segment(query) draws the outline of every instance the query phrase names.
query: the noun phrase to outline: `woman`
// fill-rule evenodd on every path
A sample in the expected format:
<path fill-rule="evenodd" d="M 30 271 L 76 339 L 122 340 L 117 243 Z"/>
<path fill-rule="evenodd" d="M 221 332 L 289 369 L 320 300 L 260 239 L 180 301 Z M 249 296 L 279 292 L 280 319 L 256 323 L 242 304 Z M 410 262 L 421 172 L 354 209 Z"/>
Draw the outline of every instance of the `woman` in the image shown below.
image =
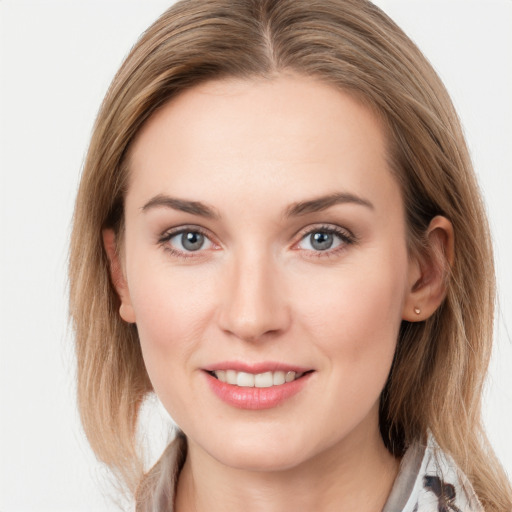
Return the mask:
<path fill-rule="evenodd" d="M 443 85 L 417 48 L 381 11 L 367 1 L 214 1 L 179 1 L 147 31 L 129 55 L 112 84 L 97 120 L 77 200 L 70 265 L 72 314 L 76 329 L 81 417 L 93 449 L 133 489 L 139 510 L 284 510 L 509 510 L 512 504 L 510 486 L 486 442 L 480 419 L 481 390 L 490 352 L 494 293 L 492 254 L 484 211 L 459 123 Z M 135 443 L 138 411 L 146 395 L 155 392 L 182 431 L 144 478 Z"/>

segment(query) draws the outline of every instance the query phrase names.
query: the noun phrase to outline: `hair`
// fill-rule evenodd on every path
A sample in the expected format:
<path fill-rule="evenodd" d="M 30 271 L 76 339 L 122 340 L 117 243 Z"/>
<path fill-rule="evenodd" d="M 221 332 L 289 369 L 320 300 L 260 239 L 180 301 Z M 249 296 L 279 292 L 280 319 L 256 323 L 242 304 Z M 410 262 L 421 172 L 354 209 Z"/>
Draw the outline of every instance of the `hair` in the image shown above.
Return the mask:
<path fill-rule="evenodd" d="M 141 126 L 160 107 L 181 92 L 203 82 L 225 78 L 270 79 L 288 72 L 317 79 L 361 99 L 383 118 L 387 132 L 391 166 L 402 191 L 408 227 L 409 251 L 424 254 L 427 250 L 425 234 L 432 217 L 440 214 L 451 220 L 455 235 L 455 260 L 447 272 L 446 299 L 431 318 L 422 322 L 402 322 L 391 372 L 381 398 L 380 423 L 382 436 L 389 451 L 399 457 L 412 442 L 424 439 L 430 431 L 441 448 L 449 453 L 469 478 L 486 511 L 508 510 L 512 502 L 512 490 L 487 440 L 481 420 L 481 395 L 492 346 L 495 285 L 492 250 L 487 220 L 460 123 L 444 85 L 422 53 L 391 19 L 368 0 L 182 0 L 171 7 L 143 34 L 122 65 L 108 90 L 95 124 L 76 201 L 70 255 L 70 313 L 75 331 L 78 366 L 78 403 L 85 432 L 95 453 L 134 491 L 144 472 L 136 440 L 139 409 L 152 387 L 143 362 L 136 326 L 123 322 L 118 313 L 120 301 L 111 282 L 108 259 L 102 243 L 102 230 L 109 226 L 121 237 L 123 228 L 123 204 L 129 177 L 128 151 Z"/>

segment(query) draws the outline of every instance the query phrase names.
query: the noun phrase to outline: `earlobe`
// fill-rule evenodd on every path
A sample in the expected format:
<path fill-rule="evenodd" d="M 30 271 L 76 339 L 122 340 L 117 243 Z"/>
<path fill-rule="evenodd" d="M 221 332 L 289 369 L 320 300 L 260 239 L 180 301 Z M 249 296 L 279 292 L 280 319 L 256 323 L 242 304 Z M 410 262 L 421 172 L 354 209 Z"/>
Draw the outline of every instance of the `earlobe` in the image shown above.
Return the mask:
<path fill-rule="evenodd" d="M 135 313 L 132 306 L 127 284 L 117 249 L 116 236 L 115 232 L 111 229 L 104 229 L 102 233 L 104 246 L 109 262 L 111 280 L 118 295 L 121 303 L 119 311 L 121 318 L 128 323 L 135 323 Z"/>
<path fill-rule="evenodd" d="M 427 246 L 423 253 L 414 258 L 410 263 L 408 289 L 402 315 L 403 320 L 414 322 L 426 320 L 436 311 L 446 297 L 447 283 L 450 268 L 454 260 L 454 238 L 453 227 L 450 221 L 442 216 L 435 216 L 430 223 L 426 234 Z"/>

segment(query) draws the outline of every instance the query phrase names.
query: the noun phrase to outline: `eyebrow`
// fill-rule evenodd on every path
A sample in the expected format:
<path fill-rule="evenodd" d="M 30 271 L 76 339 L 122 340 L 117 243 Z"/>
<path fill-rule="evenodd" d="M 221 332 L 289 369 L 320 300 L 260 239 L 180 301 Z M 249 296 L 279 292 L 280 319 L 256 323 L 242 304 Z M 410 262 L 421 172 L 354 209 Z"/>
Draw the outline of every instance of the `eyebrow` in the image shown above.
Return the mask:
<path fill-rule="evenodd" d="M 366 207 L 374 211 L 374 205 L 368 200 L 350 193 L 335 193 L 329 195 L 323 196 L 309 200 L 295 203 L 289 206 L 285 211 L 285 218 L 293 217 L 322 211 L 338 204 L 354 204 Z"/>
<path fill-rule="evenodd" d="M 217 219 L 221 217 L 215 209 L 201 202 L 175 198 L 166 195 L 158 194 L 151 199 L 140 209 L 144 212 L 156 208 L 164 207 L 207 218 Z"/>
<path fill-rule="evenodd" d="M 336 193 L 304 201 L 296 202 L 287 207 L 284 214 L 284 218 L 294 217 L 322 211 L 338 204 L 354 204 L 366 207 L 373 210 L 375 206 L 369 201 L 350 193 Z M 158 194 L 151 199 L 140 209 L 144 212 L 156 208 L 168 208 L 207 218 L 216 219 L 220 219 L 220 214 L 212 207 L 201 202 L 175 198 L 162 194 Z"/>

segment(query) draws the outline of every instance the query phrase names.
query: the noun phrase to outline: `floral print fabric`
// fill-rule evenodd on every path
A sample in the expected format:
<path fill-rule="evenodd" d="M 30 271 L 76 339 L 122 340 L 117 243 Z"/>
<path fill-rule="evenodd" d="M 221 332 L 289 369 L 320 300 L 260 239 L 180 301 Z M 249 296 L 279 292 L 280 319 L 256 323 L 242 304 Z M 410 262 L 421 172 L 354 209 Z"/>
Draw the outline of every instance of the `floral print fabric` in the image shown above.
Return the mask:
<path fill-rule="evenodd" d="M 431 436 L 426 447 L 419 444 L 410 447 L 402 461 L 400 471 L 383 512 L 485 512 L 482 507 L 469 481 L 449 456 L 442 451 Z"/>

